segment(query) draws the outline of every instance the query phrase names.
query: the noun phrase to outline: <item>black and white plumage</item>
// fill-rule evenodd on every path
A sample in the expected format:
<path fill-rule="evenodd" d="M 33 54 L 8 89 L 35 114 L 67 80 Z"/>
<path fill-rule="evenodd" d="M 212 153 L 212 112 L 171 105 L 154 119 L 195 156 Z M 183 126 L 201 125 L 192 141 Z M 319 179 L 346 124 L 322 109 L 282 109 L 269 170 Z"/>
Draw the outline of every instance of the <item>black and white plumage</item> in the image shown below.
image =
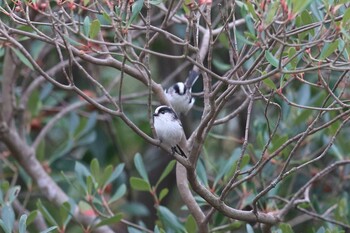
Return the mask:
<path fill-rule="evenodd" d="M 177 114 L 187 114 L 188 111 L 193 107 L 195 100 L 192 96 L 192 87 L 194 83 L 195 83 L 199 76 L 199 73 L 193 70 L 191 70 L 188 77 L 185 82 L 186 83 L 180 82 L 176 83 L 165 91 L 165 94 L 171 105 Z"/>
<path fill-rule="evenodd" d="M 173 109 L 167 106 L 163 105 L 156 108 L 156 109 L 153 115 L 154 125 L 156 133 L 159 139 L 164 146 L 171 149 L 173 153 L 176 153 L 186 158 L 188 158 L 183 151 L 178 145 L 184 135 L 184 133 L 181 122 L 176 114 Z"/>

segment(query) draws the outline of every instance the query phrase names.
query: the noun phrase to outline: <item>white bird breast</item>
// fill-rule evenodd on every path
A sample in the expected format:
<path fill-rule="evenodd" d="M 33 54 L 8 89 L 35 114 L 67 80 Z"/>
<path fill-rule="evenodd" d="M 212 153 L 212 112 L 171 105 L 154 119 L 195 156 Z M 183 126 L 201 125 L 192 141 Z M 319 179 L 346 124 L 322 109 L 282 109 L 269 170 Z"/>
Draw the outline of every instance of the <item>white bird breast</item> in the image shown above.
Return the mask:
<path fill-rule="evenodd" d="M 174 92 L 169 92 L 171 93 L 166 92 L 165 95 L 166 93 L 167 98 L 175 111 L 178 114 L 182 113 L 186 114 L 192 107 L 194 103 L 194 99 L 189 95 L 185 94 L 184 95 L 180 95 Z"/>
<path fill-rule="evenodd" d="M 163 142 L 162 143 L 170 147 L 174 147 L 175 146 L 181 141 L 183 134 L 183 130 L 181 125 L 178 119 L 174 119 L 172 115 L 169 113 L 163 113 L 165 114 L 160 114 L 156 117 L 154 119 L 154 124 L 155 130 L 159 139 Z"/>

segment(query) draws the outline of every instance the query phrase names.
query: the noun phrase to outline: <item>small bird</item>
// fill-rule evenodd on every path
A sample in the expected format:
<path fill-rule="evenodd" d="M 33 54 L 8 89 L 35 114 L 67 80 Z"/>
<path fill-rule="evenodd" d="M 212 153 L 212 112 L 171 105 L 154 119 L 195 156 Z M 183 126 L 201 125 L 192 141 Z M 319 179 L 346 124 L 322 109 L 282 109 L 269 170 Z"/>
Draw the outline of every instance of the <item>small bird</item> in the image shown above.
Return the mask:
<path fill-rule="evenodd" d="M 171 149 L 173 154 L 176 153 L 186 158 L 187 158 L 186 154 L 183 151 L 178 144 L 181 140 L 184 135 L 184 131 L 183 130 L 182 125 L 177 115 L 172 108 L 167 106 L 163 105 L 156 108 L 153 115 L 154 125 L 156 133 L 162 144 Z"/>
<path fill-rule="evenodd" d="M 185 82 L 186 83 L 180 82 L 176 83 L 165 91 L 165 94 L 171 105 L 177 114 L 184 114 L 186 115 L 189 110 L 193 107 L 195 100 L 192 96 L 192 87 L 198 78 L 200 73 L 197 72 L 193 70 L 192 69 L 189 73 L 188 77 Z"/>

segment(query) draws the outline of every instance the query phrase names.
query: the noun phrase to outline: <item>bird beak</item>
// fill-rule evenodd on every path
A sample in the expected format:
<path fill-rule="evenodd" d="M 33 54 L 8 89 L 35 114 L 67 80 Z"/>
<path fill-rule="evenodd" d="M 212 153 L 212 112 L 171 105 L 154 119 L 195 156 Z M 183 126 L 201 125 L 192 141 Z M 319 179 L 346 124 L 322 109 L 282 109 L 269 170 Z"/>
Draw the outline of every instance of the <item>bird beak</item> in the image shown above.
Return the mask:
<path fill-rule="evenodd" d="M 154 113 L 153 116 L 154 118 L 154 116 L 158 116 L 158 114 Z"/>

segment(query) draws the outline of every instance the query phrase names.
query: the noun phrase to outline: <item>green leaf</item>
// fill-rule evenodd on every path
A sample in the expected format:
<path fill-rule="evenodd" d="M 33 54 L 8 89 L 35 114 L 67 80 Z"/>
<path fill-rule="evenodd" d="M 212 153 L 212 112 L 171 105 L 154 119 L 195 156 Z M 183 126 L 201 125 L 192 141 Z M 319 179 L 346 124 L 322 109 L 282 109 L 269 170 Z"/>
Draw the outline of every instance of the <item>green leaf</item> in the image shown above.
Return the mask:
<path fill-rule="evenodd" d="M 100 23 L 98 19 L 96 19 L 91 23 L 90 28 L 90 30 L 89 35 L 90 33 L 90 38 L 93 39 L 97 36 L 100 31 L 101 25 L 100 27 Z"/>
<path fill-rule="evenodd" d="M 308 208 L 312 208 L 312 204 L 309 202 L 303 202 L 299 204 L 298 203 L 298 207 L 306 209 Z"/>
<path fill-rule="evenodd" d="M 176 160 L 173 160 L 169 162 L 169 163 L 162 173 L 155 186 L 155 187 L 159 187 L 158 186 L 164 179 L 172 170 L 174 167 L 176 163 Z"/>
<path fill-rule="evenodd" d="M 164 1 L 162 0 L 151 0 L 148 2 L 152 5 L 158 5 L 162 3 Z"/>
<path fill-rule="evenodd" d="M 131 216 L 137 217 L 138 216 L 142 217 L 151 215 L 150 214 L 150 210 L 144 205 L 140 203 L 134 202 L 128 202 L 128 204 L 123 205 L 122 208 L 123 212 L 130 215 Z"/>
<path fill-rule="evenodd" d="M 313 115 L 313 111 L 309 109 L 304 109 L 300 111 L 299 111 L 297 116 L 293 123 L 296 125 L 300 125 L 299 124 L 307 122 L 309 118 L 310 119 Z"/>
<path fill-rule="evenodd" d="M 256 9 L 255 11 L 253 4 L 251 2 L 247 1 L 245 2 L 247 3 L 245 3 L 249 12 L 254 20 L 259 20 L 259 18 L 256 13 Z"/>
<path fill-rule="evenodd" d="M 325 233 L 326 232 L 324 227 L 323 226 L 319 228 L 316 233 Z"/>
<path fill-rule="evenodd" d="M 104 12 L 103 13 L 103 18 L 109 23 L 113 22 L 112 21 L 108 13 Z"/>
<path fill-rule="evenodd" d="M 100 174 L 100 166 L 98 160 L 95 158 L 91 161 L 90 166 L 90 170 L 93 177 L 97 180 L 99 178 Z"/>
<path fill-rule="evenodd" d="M 348 46 L 347 48 L 345 41 L 344 43 L 344 40 L 340 39 L 338 39 L 339 43 L 338 44 L 338 50 L 341 52 L 345 59 L 349 59 L 349 54 L 347 50 L 348 50 Z"/>
<path fill-rule="evenodd" d="M 170 211 L 167 207 L 163 206 L 159 206 L 158 209 L 158 213 L 160 218 L 164 224 L 165 227 L 172 230 L 176 232 L 184 232 L 184 228 L 183 226 L 178 219 L 175 214 Z M 169 229 L 167 232 L 170 231 Z"/>
<path fill-rule="evenodd" d="M 45 140 L 41 140 L 37 147 L 36 152 L 36 157 L 39 161 L 43 161 L 44 160 L 46 155 L 45 148 L 46 145 Z"/>
<path fill-rule="evenodd" d="M 289 224 L 284 223 L 280 223 L 279 226 L 279 227 L 282 231 L 282 233 L 294 233 L 294 232 Z"/>
<path fill-rule="evenodd" d="M 349 216 L 349 207 L 348 203 L 347 198 L 343 197 L 338 201 L 337 209 L 336 207 L 335 214 L 335 220 L 342 222 L 347 220 L 347 216 Z"/>
<path fill-rule="evenodd" d="M 42 203 L 40 199 L 39 198 L 36 204 L 38 209 L 46 220 L 47 220 L 50 225 L 53 225 L 58 226 L 58 224 L 55 219 L 49 212 L 46 208 Z"/>
<path fill-rule="evenodd" d="M 274 1 L 271 7 L 271 4 L 269 4 L 268 11 L 267 11 L 265 20 L 264 25 L 270 25 L 276 16 L 276 13 L 280 5 L 280 2 L 278 1 Z"/>
<path fill-rule="evenodd" d="M 11 47 L 10 47 L 12 50 L 20 60 L 20 61 L 32 70 L 34 70 L 34 68 L 30 61 L 25 57 L 21 51 L 15 48 Z"/>
<path fill-rule="evenodd" d="M 42 101 L 40 99 L 40 95 L 39 91 L 35 90 L 37 91 L 33 91 L 29 98 L 28 103 L 28 108 L 32 116 L 37 116 L 39 113 L 42 105 Z"/>
<path fill-rule="evenodd" d="M 0 190 L 1 190 L 5 193 L 7 193 L 8 189 L 9 191 L 10 186 L 9 182 L 6 180 L 4 180 L 1 184 L 0 182 L 1 187 L 0 185 Z"/>
<path fill-rule="evenodd" d="M 77 161 L 76 160 L 75 167 L 75 172 L 77 180 L 81 187 L 86 191 L 87 187 L 85 177 L 89 176 L 91 175 L 89 171 L 84 165 Z"/>
<path fill-rule="evenodd" d="M 4 201 L 4 196 L 2 188 L 4 187 L 0 187 L 0 204 L 3 205 Z"/>
<path fill-rule="evenodd" d="M 155 233 L 166 233 L 161 227 L 160 229 L 158 225 L 155 225 L 154 232 Z"/>
<path fill-rule="evenodd" d="M 339 160 L 343 160 L 345 159 L 344 154 L 344 152 L 343 154 L 341 148 L 339 148 L 337 144 L 335 144 L 330 148 L 330 152 L 332 153 L 329 153 L 333 155 Z"/>
<path fill-rule="evenodd" d="M 298 15 L 295 22 L 298 27 L 301 27 L 305 25 L 309 25 L 309 24 L 313 23 L 313 19 L 311 13 L 307 10 L 305 10 L 300 13 L 302 14 L 298 14 Z M 312 27 L 312 29 L 302 32 L 301 31 L 298 35 L 298 39 L 300 40 L 303 40 L 306 36 L 311 35 L 312 37 L 315 33 L 314 29 Z"/>
<path fill-rule="evenodd" d="M 54 151 L 48 161 L 49 164 L 51 164 L 60 158 L 68 153 L 73 149 L 75 142 L 75 140 L 73 139 L 71 134 L 68 135 L 68 136 L 58 147 L 54 148 Z"/>
<path fill-rule="evenodd" d="M 122 172 L 124 168 L 125 164 L 123 163 L 121 164 L 120 164 L 115 168 L 113 172 L 109 178 L 106 182 L 106 184 L 108 184 L 112 182 L 119 177 L 119 176 Z"/>
<path fill-rule="evenodd" d="M 321 54 L 319 58 L 321 60 L 323 60 L 331 55 L 338 47 L 338 43 L 339 43 L 337 39 L 336 41 L 335 41 L 331 43 L 325 43 L 325 44 L 321 52 Z"/>
<path fill-rule="evenodd" d="M 89 36 L 91 23 L 90 20 L 89 16 L 87 16 L 84 18 L 83 27 L 83 32 L 85 36 Z"/>
<path fill-rule="evenodd" d="M 78 147 L 85 146 L 90 144 L 96 141 L 96 134 L 97 136 L 96 132 L 93 131 L 81 137 L 76 139 L 77 141 L 75 145 Z"/>
<path fill-rule="evenodd" d="M 143 179 L 149 183 L 149 181 L 147 173 L 145 168 L 144 165 L 141 155 L 138 153 L 137 153 L 134 158 L 134 163 L 137 170 L 140 175 Z"/>
<path fill-rule="evenodd" d="M 101 187 L 105 188 L 108 183 L 105 182 L 109 179 L 109 178 L 113 172 L 113 167 L 112 165 L 108 165 L 104 170 L 102 175 L 100 177 L 98 181 L 99 187 Z"/>
<path fill-rule="evenodd" d="M 350 35 L 348 31 L 345 27 L 342 26 L 341 28 L 341 32 L 347 41 L 349 41 L 350 39 Z M 349 49 L 349 46 L 347 46 L 346 49 Z M 350 51 L 347 52 L 350 53 Z"/>
<path fill-rule="evenodd" d="M 307 25 L 313 23 L 312 21 L 312 17 L 309 12 L 308 10 L 303 10 L 305 11 L 302 11 L 301 16 L 302 22 L 305 24 L 303 25 Z"/>
<path fill-rule="evenodd" d="M 250 224 L 246 224 L 246 229 L 247 233 L 254 233 L 254 229 L 253 228 Z"/>
<path fill-rule="evenodd" d="M 131 177 L 130 179 L 130 183 L 131 187 L 135 190 L 142 191 L 150 191 L 151 189 L 150 184 L 143 179 L 135 177 Z"/>
<path fill-rule="evenodd" d="M 26 220 L 26 224 L 27 226 L 31 224 L 36 218 L 38 213 L 38 210 L 33 210 L 35 211 L 30 212 L 27 219 Z"/>
<path fill-rule="evenodd" d="M 236 163 L 239 158 L 240 152 L 238 149 L 235 149 L 232 154 L 228 161 L 224 164 L 223 165 L 223 166 L 219 168 L 219 172 L 215 178 L 214 182 L 213 187 L 215 187 L 219 180 L 231 170 L 235 168 L 237 165 Z"/>
<path fill-rule="evenodd" d="M 69 114 L 69 118 L 68 125 L 69 133 L 70 135 L 74 135 L 73 132 L 75 132 L 78 128 L 81 123 L 81 119 L 76 112 L 72 112 Z"/>
<path fill-rule="evenodd" d="M 225 225 L 223 226 L 219 226 L 211 230 L 213 230 L 213 232 L 235 232 L 240 228 L 242 227 L 242 222 L 240 221 L 235 221 L 230 224 Z"/>
<path fill-rule="evenodd" d="M 319 7 L 320 5 L 315 2 L 315 4 L 311 4 L 310 6 L 310 10 L 312 14 L 318 21 L 322 21 L 325 16 L 324 13 L 324 11 L 320 11 Z"/>
<path fill-rule="evenodd" d="M 248 31 L 243 32 L 248 35 L 252 38 L 256 39 L 256 27 L 255 23 L 252 18 L 253 17 L 251 17 L 246 13 L 244 18 L 246 22 L 246 24 L 245 22 L 247 29 L 248 27 Z"/>
<path fill-rule="evenodd" d="M 81 163 L 77 161 L 75 163 L 75 171 L 76 175 L 80 176 L 81 177 L 85 177 L 91 175 L 91 174 L 87 168 Z"/>
<path fill-rule="evenodd" d="M 224 72 L 225 72 L 231 68 L 231 65 L 222 61 L 222 59 L 218 57 L 215 57 L 215 59 L 213 59 L 213 64 L 215 67 L 216 68 L 221 71 Z"/>
<path fill-rule="evenodd" d="M 272 53 L 266 50 L 265 53 L 265 57 L 270 64 L 276 68 L 280 67 L 279 66 L 279 60 L 275 57 L 272 55 Z"/>
<path fill-rule="evenodd" d="M 342 21 L 343 25 L 349 24 L 350 22 L 350 8 L 347 8 L 344 14 L 343 15 Z"/>
<path fill-rule="evenodd" d="M 285 143 L 288 139 L 288 136 L 286 135 L 282 136 L 278 136 L 277 138 L 275 137 L 272 141 L 272 145 L 270 149 L 271 153 L 273 152 L 282 146 L 284 142 Z"/>
<path fill-rule="evenodd" d="M 65 228 L 69 222 L 72 217 L 71 210 L 71 206 L 69 202 L 64 202 L 60 207 L 59 209 L 60 223 L 59 227 L 60 226 Z"/>
<path fill-rule="evenodd" d="M 165 189 L 162 189 L 160 193 L 158 198 L 159 200 L 159 202 L 161 202 L 165 196 L 169 193 L 169 189 L 167 188 L 163 188 Z"/>
<path fill-rule="evenodd" d="M 127 228 L 127 232 L 130 233 L 144 233 L 144 231 L 142 231 L 136 228 L 129 226 Z"/>
<path fill-rule="evenodd" d="M 46 45 L 46 43 L 39 41 L 33 41 L 31 44 L 31 50 L 29 51 L 32 57 L 35 61 L 39 59 L 39 57 L 43 52 L 44 49 Z M 29 40 L 31 39 L 30 37 Z"/>
<path fill-rule="evenodd" d="M 250 160 L 250 158 L 249 154 L 244 154 L 241 161 L 240 168 L 242 169 L 249 164 Z"/>
<path fill-rule="evenodd" d="M 3 229 L 5 233 L 11 233 L 11 230 L 7 228 L 7 227 L 2 219 L 0 219 L 0 225 L 2 229 Z"/>
<path fill-rule="evenodd" d="M 312 103 L 310 102 L 311 96 L 311 90 L 310 85 L 302 85 L 299 89 L 297 96 L 299 96 L 299 97 L 296 101 L 298 104 L 303 105 L 309 105 Z"/>
<path fill-rule="evenodd" d="M 280 85 L 279 83 L 280 86 L 278 87 L 282 88 L 287 80 L 290 78 L 290 74 L 282 74 L 282 76 L 280 78 Z"/>
<path fill-rule="evenodd" d="M 196 168 L 196 172 L 199 179 L 207 188 L 209 185 L 208 183 L 207 172 L 204 165 L 202 160 L 198 160 L 197 166 Z"/>
<path fill-rule="evenodd" d="M 52 106 L 59 103 L 64 100 L 67 96 L 67 93 L 65 92 L 54 92 L 56 93 L 53 97 L 54 86 L 55 88 L 54 84 L 48 82 L 48 83 L 43 84 L 41 87 L 40 99 L 45 101 L 48 105 Z"/>
<path fill-rule="evenodd" d="M 74 40 L 68 36 L 67 35 L 63 35 L 63 36 L 67 42 L 74 46 L 75 47 L 79 47 L 79 48 L 84 46 L 85 45 Z"/>
<path fill-rule="evenodd" d="M 263 83 L 268 87 L 271 89 L 276 90 L 277 88 L 273 81 L 271 79 L 267 78 L 263 80 Z"/>
<path fill-rule="evenodd" d="M 0 48 L 0 58 L 4 56 L 5 52 L 5 48 L 1 47 Z"/>
<path fill-rule="evenodd" d="M 34 34 L 35 35 L 39 34 L 38 33 L 33 31 L 33 30 L 30 26 L 24 25 L 20 25 L 22 26 L 18 26 L 16 29 L 26 32 L 29 32 Z M 23 36 L 25 35 L 22 36 L 18 35 L 17 40 L 18 41 L 23 41 L 31 39 L 32 38 L 27 37 L 29 36 Z M 0 5 L 1 6 L 2 6 L 1 2 Z"/>
<path fill-rule="evenodd" d="M 41 233 L 48 233 L 53 231 L 57 229 L 59 227 L 55 226 L 53 226 L 45 230 L 40 232 Z"/>
<path fill-rule="evenodd" d="M 91 131 L 96 125 L 98 113 L 95 111 L 89 115 L 88 119 L 84 118 L 80 121 L 81 125 L 79 125 L 75 132 L 75 136 L 78 137 L 79 137 Z"/>
<path fill-rule="evenodd" d="M 236 34 L 238 40 L 242 43 L 254 46 L 255 44 L 255 43 L 247 39 L 247 37 L 242 35 L 241 33 L 237 31 Z"/>
<path fill-rule="evenodd" d="M 191 232 L 197 232 L 197 225 L 195 220 L 193 216 L 191 215 L 190 214 L 186 221 L 185 225 L 185 229 L 190 233 Z"/>
<path fill-rule="evenodd" d="M 119 15 L 120 17 L 121 13 L 120 7 L 119 7 L 116 5 L 115 4 L 114 11 L 115 9 L 115 13 L 118 17 Z M 124 19 L 125 18 L 121 19 L 124 20 Z"/>
<path fill-rule="evenodd" d="M 9 198 L 8 202 L 11 204 L 17 197 L 20 191 L 21 187 L 19 186 L 13 186 L 15 187 L 11 187 L 8 192 L 8 198 Z"/>
<path fill-rule="evenodd" d="M 132 6 L 132 14 L 130 18 L 127 26 L 129 27 L 131 24 L 136 18 L 141 11 L 143 7 L 144 1 L 145 0 L 138 0 L 134 2 Z"/>
<path fill-rule="evenodd" d="M 291 47 L 288 51 L 288 57 L 289 59 L 293 57 L 296 53 L 296 49 L 293 47 Z M 294 69 L 296 68 L 298 60 L 297 57 L 295 57 L 290 61 L 289 65 L 290 63 L 292 67 L 290 68 Z"/>
<path fill-rule="evenodd" d="M 26 225 L 27 215 L 25 214 L 23 214 L 20 218 L 18 225 L 19 225 L 18 227 L 19 233 L 26 233 Z"/>
<path fill-rule="evenodd" d="M 185 0 L 183 4 L 182 3 L 182 8 L 185 13 L 186 17 L 187 16 L 190 14 L 190 10 L 188 6 L 188 3 L 185 2 L 191 2 L 187 0 Z"/>
<path fill-rule="evenodd" d="M 304 1 L 298 0 L 292 0 L 293 4 L 292 3 L 293 8 L 292 6 L 292 11 L 295 15 L 296 14 L 298 13 L 301 12 L 308 7 L 308 5 L 314 0 L 302 0 Z"/>
<path fill-rule="evenodd" d="M 222 34 L 222 32 L 218 37 L 218 41 L 222 47 L 224 47 L 226 49 L 230 49 L 230 42 L 226 34 Z M 216 64 L 214 64 L 216 60 L 220 59 L 220 62 L 219 60 L 220 65 L 219 66 L 223 65 L 224 66 L 228 65 L 224 62 L 222 60 L 219 56 L 214 56 L 213 61 L 212 61 L 214 65 Z M 225 64 L 222 64 L 223 63 Z"/>
<path fill-rule="evenodd" d="M 126 192 L 126 185 L 124 184 L 122 184 L 117 190 L 114 194 L 110 199 L 108 202 L 110 204 L 120 199 Z"/>
<path fill-rule="evenodd" d="M 105 219 L 104 219 L 97 224 L 96 227 L 104 226 L 105 225 L 109 225 L 117 223 L 123 218 L 123 214 L 122 213 L 118 213 L 120 214 L 117 214 L 109 218 Z"/>
<path fill-rule="evenodd" d="M 193 0 L 184 0 L 184 4 L 187 5 L 191 4 Z"/>
<path fill-rule="evenodd" d="M 9 231 L 11 233 L 14 226 L 15 218 L 15 214 L 13 208 L 8 204 L 6 204 L 2 206 L 1 210 L 1 214 L 4 225 Z"/>
<path fill-rule="evenodd" d="M 90 175 L 86 177 L 86 192 L 89 194 L 93 194 L 94 187 L 95 188 L 97 188 L 98 184 L 91 175 Z"/>

